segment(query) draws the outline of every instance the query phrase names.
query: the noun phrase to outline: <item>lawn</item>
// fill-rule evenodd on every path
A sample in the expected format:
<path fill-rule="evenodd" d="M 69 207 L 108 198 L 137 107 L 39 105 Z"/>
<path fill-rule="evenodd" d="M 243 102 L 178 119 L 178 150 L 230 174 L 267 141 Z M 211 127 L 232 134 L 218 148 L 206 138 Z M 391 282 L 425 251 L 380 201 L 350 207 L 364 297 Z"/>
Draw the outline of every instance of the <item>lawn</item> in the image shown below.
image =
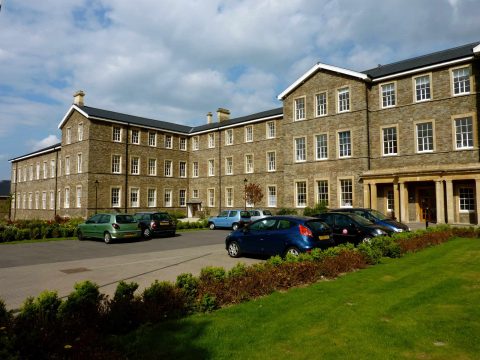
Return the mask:
<path fill-rule="evenodd" d="M 145 327 L 126 337 L 118 339 L 117 344 L 132 358 L 221 359 L 480 359 L 480 240 L 456 239 L 443 244 L 396 260 L 385 259 L 381 264 L 329 281 L 320 282 L 309 287 L 293 289 L 284 293 L 277 293 L 261 299 L 223 309 L 210 314 L 195 315 L 178 321 L 171 321 L 155 327 Z"/>

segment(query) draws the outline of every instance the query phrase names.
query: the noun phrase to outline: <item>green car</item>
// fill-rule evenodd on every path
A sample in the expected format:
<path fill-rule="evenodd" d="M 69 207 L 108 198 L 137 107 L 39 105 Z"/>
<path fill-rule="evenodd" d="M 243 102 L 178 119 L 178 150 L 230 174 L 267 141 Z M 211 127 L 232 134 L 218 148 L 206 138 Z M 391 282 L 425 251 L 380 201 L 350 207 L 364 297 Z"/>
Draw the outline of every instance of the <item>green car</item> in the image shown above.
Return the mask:
<path fill-rule="evenodd" d="M 118 239 L 139 238 L 141 235 L 141 229 L 138 223 L 132 215 L 124 214 L 108 214 L 105 213 L 101 214 L 96 214 L 88 219 L 86 222 L 78 225 L 77 236 L 80 241 L 86 238 L 98 238 L 103 239 L 105 243 L 109 244 L 114 239 Z"/>

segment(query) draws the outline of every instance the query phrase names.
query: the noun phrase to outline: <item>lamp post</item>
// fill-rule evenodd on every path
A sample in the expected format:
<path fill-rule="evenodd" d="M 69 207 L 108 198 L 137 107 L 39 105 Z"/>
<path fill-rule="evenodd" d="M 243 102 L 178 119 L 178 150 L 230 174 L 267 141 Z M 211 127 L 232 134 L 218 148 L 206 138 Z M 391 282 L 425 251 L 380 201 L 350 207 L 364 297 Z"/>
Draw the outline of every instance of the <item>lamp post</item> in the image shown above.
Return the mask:
<path fill-rule="evenodd" d="M 245 202 L 244 205 L 244 209 L 246 212 L 247 202 L 247 185 L 248 181 L 245 177 L 244 182 L 244 198 Z"/>
<path fill-rule="evenodd" d="M 98 189 L 99 181 L 97 180 L 95 180 L 95 209 L 95 214 L 97 214 L 98 204 Z"/>

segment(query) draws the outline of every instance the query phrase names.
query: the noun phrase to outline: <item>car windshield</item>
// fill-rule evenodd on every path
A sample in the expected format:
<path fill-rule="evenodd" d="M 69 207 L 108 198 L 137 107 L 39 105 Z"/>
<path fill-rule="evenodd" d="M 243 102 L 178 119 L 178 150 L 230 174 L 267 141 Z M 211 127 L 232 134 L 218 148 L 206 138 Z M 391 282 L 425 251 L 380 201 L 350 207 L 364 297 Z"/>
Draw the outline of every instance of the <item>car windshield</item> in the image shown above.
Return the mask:
<path fill-rule="evenodd" d="M 376 210 L 371 210 L 369 211 L 372 216 L 379 220 L 384 220 L 388 219 L 385 215 L 380 212 Z"/>
<path fill-rule="evenodd" d="M 358 223 L 361 225 L 368 226 L 373 224 L 374 223 L 370 221 L 363 217 L 356 214 L 350 214 L 348 215 Z"/>
<path fill-rule="evenodd" d="M 156 213 L 157 214 L 153 214 L 152 217 L 153 220 L 162 221 L 166 221 L 170 220 L 170 218 L 168 214 Z"/>
<path fill-rule="evenodd" d="M 130 215 L 116 215 L 116 223 L 123 224 L 131 223 L 135 223 L 136 221 L 134 217 Z"/>
<path fill-rule="evenodd" d="M 305 225 L 315 232 L 319 231 L 323 231 L 328 229 L 328 225 L 325 223 L 319 220 L 313 220 L 306 222 Z"/>

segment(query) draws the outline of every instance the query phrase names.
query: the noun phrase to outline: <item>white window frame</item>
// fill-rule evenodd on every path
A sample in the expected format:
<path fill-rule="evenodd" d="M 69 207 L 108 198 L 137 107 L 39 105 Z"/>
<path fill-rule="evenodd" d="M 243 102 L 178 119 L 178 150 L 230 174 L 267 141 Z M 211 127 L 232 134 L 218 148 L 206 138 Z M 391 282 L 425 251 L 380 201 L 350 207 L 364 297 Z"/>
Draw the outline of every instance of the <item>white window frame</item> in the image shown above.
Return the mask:
<path fill-rule="evenodd" d="M 156 176 L 157 174 L 157 159 L 155 158 L 149 158 L 148 161 L 148 175 L 151 176 Z"/>
<path fill-rule="evenodd" d="M 469 186 L 460 186 L 458 189 L 458 208 L 460 213 L 471 213 L 475 212 L 475 201 L 476 203 L 475 194 L 475 190 L 473 187 Z M 465 197 L 465 190 L 468 190 L 468 197 Z M 462 195 L 462 189 L 464 193 Z"/>
<path fill-rule="evenodd" d="M 475 136 L 476 130 L 473 116 L 469 115 L 465 116 L 454 117 L 453 120 L 454 146 L 455 150 L 466 150 L 473 149 L 475 144 Z M 459 127 L 458 122 L 469 121 L 471 124 L 461 124 Z M 470 126 L 470 132 L 464 132 L 465 126 Z M 461 132 L 458 131 L 460 127 Z M 468 143 L 472 143 L 469 146 Z M 459 147 L 459 143 L 461 144 Z M 466 143 L 467 145 L 463 145 Z"/>
<path fill-rule="evenodd" d="M 173 196 L 173 190 L 171 189 L 165 189 L 164 192 L 164 207 L 172 207 L 173 205 L 172 194 Z"/>
<path fill-rule="evenodd" d="M 173 136 L 168 134 L 166 134 L 165 137 L 164 145 L 166 149 L 173 149 Z"/>
<path fill-rule="evenodd" d="M 137 187 L 131 187 L 130 190 L 129 198 L 130 202 L 130 207 L 132 208 L 136 208 L 140 207 L 140 189 Z"/>
<path fill-rule="evenodd" d="M 56 163 L 54 159 L 51 159 L 50 162 L 50 177 L 53 178 L 55 177 L 55 170 L 56 164 L 54 163 Z"/>
<path fill-rule="evenodd" d="M 199 136 L 194 136 L 192 139 L 192 151 L 198 151 L 199 149 Z"/>
<path fill-rule="evenodd" d="M 65 158 L 65 175 L 70 175 L 70 158 L 71 157 L 67 156 Z"/>
<path fill-rule="evenodd" d="M 293 117 L 294 115 L 294 121 L 298 121 L 305 120 L 306 118 L 306 97 L 305 96 L 294 99 L 294 104 L 293 109 L 294 107 L 294 112 Z"/>
<path fill-rule="evenodd" d="M 268 121 L 266 124 L 266 138 L 269 139 L 274 139 L 276 136 L 276 125 L 275 121 Z"/>
<path fill-rule="evenodd" d="M 343 113 L 350 112 L 351 106 L 351 104 L 350 87 L 346 86 L 337 89 L 337 113 Z"/>
<path fill-rule="evenodd" d="M 173 161 L 168 159 L 164 160 L 164 176 L 167 177 L 172 177 L 173 175 Z"/>
<path fill-rule="evenodd" d="M 462 67 L 451 68 L 451 90 L 452 96 L 459 96 L 466 95 L 470 94 L 472 90 L 473 80 L 471 66 L 460 66 Z M 466 80 L 464 75 L 462 76 L 463 80 L 457 81 L 456 73 L 467 70 L 468 74 Z M 463 85 L 458 87 L 458 92 L 456 92 L 455 85 L 458 83 Z"/>
<path fill-rule="evenodd" d="M 112 164 L 111 170 L 113 174 L 121 174 L 121 167 L 122 159 L 121 155 L 113 154 L 112 156 L 112 160 L 111 164 Z M 116 163 L 115 159 L 118 159 L 118 164 Z M 115 171 L 117 167 L 118 167 L 118 171 Z"/>
<path fill-rule="evenodd" d="M 77 173 L 80 174 L 83 172 L 83 158 L 82 153 L 78 153 L 77 156 Z"/>
<path fill-rule="evenodd" d="M 122 128 L 120 127 L 114 126 L 112 129 L 112 141 L 115 142 L 122 142 Z"/>
<path fill-rule="evenodd" d="M 213 188 L 208 188 L 207 191 L 207 201 L 208 207 L 215 207 L 215 189 Z"/>
<path fill-rule="evenodd" d="M 179 189 L 179 207 L 186 207 L 186 196 L 187 190 L 185 189 Z"/>
<path fill-rule="evenodd" d="M 315 193 L 316 203 L 318 204 L 322 202 L 327 206 L 329 205 L 330 191 L 329 180 L 327 179 L 316 179 L 315 182 Z M 326 192 L 324 191 L 325 189 L 326 187 Z"/>
<path fill-rule="evenodd" d="M 76 208 L 81 208 L 82 191 L 82 187 L 83 186 L 79 185 L 77 186 L 76 187 Z"/>
<path fill-rule="evenodd" d="M 36 164 L 36 180 L 39 180 L 40 178 L 40 164 L 38 161 Z"/>
<path fill-rule="evenodd" d="M 70 208 L 70 187 L 66 187 L 65 190 L 64 195 L 65 193 L 64 200 L 64 208 L 66 209 Z"/>
<path fill-rule="evenodd" d="M 340 178 L 342 179 L 338 179 L 338 184 L 339 203 L 341 208 L 348 208 L 353 207 L 354 195 L 354 190 L 353 179 L 351 178 Z M 345 190 L 351 190 L 350 192 L 346 192 Z M 351 194 L 349 196 L 345 196 L 349 194 Z"/>
<path fill-rule="evenodd" d="M 136 129 L 132 129 L 131 132 L 131 144 L 139 145 L 140 143 L 140 130 Z"/>
<path fill-rule="evenodd" d="M 187 142 L 187 138 L 183 137 L 180 137 L 179 142 L 179 149 L 182 151 L 186 151 L 188 147 Z"/>
<path fill-rule="evenodd" d="M 315 95 L 315 115 L 316 117 L 320 117 L 327 116 L 328 114 L 328 93 L 327 91 L 323 91 L 316 94 Z"/>
<path fill-rule="evenodd" d="M 153 132 L 149 131 L 148 134 L 148 145 L 151 147 L 156 147 L 157 141 L 157 136 L 156 132 Z"/>
<path fill-rule="evenodd" d="M 435 123 L 432 119 L 428 121 L 422 121 L 416 122 L 414 123 L 415 133 L 415 147 L 416 153 L 431 153 L 435 151 Z M 432 134 L 431 139 L 432 137 L 431 144 L 431 150 L 430 148 L 426 150 L 424 148 L 420 151 L 420 139 L 423 139 L 427 137 L 424 137 L 420 138 L 419 135 L 419 127 L 427 124 L 431 124 L 431 130 Z M 426 143 L 427 142 L 423 141 L 422 140 L 422 148 Z"/>
<path fill-rule="evenodd" d="M 215 133 L 209 133 L 208 136 L 208 148 L 215 148 Z"/>
<path fill-rule="evenodd" d="M 197 189 L 192 189 L 192 198 L 196 198 L 195 199 L 199 197 L 199 190 Z"/>
<path fill-rule="evenodd" d="M 423 74 L 416 76 L 412 78 L 414 94 L 413 93 L 414 102 L 416 103 L 428 101 L 432 100 L 433 94 L 432 82 L 432 78 L 431 73 L 427 74 Z M 424 82 L 422 81 L 428 78 L 428 82 Z M 426 96 L 428 91 L 428 97 Z"/>
<path fill-rule="evenodd" d="M 277 186 L 275 185 L 267 185 L 267 203 L 268 207 L 276 207 L 277 205 Z M 272 194 L 271 190 L 274 189 L 274 191 Z"/>
<path fill-rule="evenodd" d="M 322 133 L 320 134 L 315 134 L 314 136 L 315 150 L 315 159 L 316 161 L 327 160 L 328 158 L 328 133 Z"/>
<path fill-rule="evenodd" d="M 78 142 L 83 141 L 83 135 L 84 131 L 83 124 L 81 121 L 78 125 L 77 132 Z"/>
<path fill-rule="evenodd" d="M 50 210 L 54 210 L 55 204 L 55 199 L 54 192 L 52 189 L 50 192 L 50 197 L 49 206 Z"/>
<path fill-rule="evenodd" d="M 152 208 L 153 206 L 153 208 L 157 206 L 157 203 L 156 188 L 148 188 L 147 191 L 147 207 Z"/>
<path fill-rule="evenodd" d="M 39 199 L 40 201 L 39 197 L 40 197 L 39 191 L 36 191 L 35 194 L 35 209 L 38 210 L 39 208 Z"/>
<path fill-rule="evenodd" d="M 299 180 L 295 181 L 295 207 L 298 208 L 303 208 L 307 207 L 308 201 L 308 188 L 307 181 L 305 180 Z M 305 198 L 301 199 L 300 198 L 300 194 L 303 194 Z M 302 185 L 302 189 L 300 189 L 300 185 Z M 301 192 L 299 191 L 305 189 Z M 303 200 L 302 203 L 300 200 Z"/>
<path fill-rule="evenodd" d="M 245 154 L 245 173 L 254 173 L 254 155 L 252 154 Z"/>
<path fill-rule="evenodd" d="M 246 126 L 245 127 L 245 142 L 253 142 L 253 125 L 248 125 Z"/>
<path fill-rule="evenodd" d="M 386 83 L 380 84 L 380 89 L 379 93 L 380 97 L 380 106 L 382 109 L 391 108 L 396 106 L 397 97 L 396 94 L 396 82 L 390 82 Z"/>
<path fill-rule="evenodd" d="M 267 172 L 275 172 L 276 170 L 276 151 L 267 151 L 266 154 Z M 273 153 L 273 158 L 272 156 Z"/>
<path fill-rule="evenodd" d="M 43 179 L 47 179 L 48 175 L 47 165 L 47 161 L 43 161 Z M 14 174 L 14 178 L 13 182 L 15 183 L 15 171 Z"/>
<path fill-rule="evenodd" d="M 136 156 L 132 156 L 131 158 L 130 165 L 130 174 L 133 175 L 140 175 L 140 157 Z"/>
<path fill-rule="evenodd" d="M 185 161 L 179 161 L 179 177 L 182 178 L 186 178 L 187 176 L 187 162 Z"/>
<path fill-rule="evenodd" d="M 215 176 L 215 160 L 213 159 L 208 159 L 208 176 L 210 177 Z"/>
<path fill-rule="evenodd" d="M 382 156 L 396 156 L 399 154 L 398 127 L 397 125 L 388 125 L 390 126 L 385 126 L 381 128 L 381 146 Z M 386 133 L 392 129 L 396 130 L 395 131 L 395 137 L 393 140 L 392 136 L 393 134 Z M 386 153 L 386 147 L 388 150 Z"/>
<path fill-rule="evenodd" d="M 353 141 L 352 140 L 352 134 L 351 130 L 341 130 L 337 131 L 337 137 L 338 145 L 337 149 L 338 153 L 338 158 L 341 159 L 347 158 L 351 158 L 353 153 L 352 146 Z M 349 142 L 347 143 L 343 143 L 346 138 L 342 138 L 340 134 L 345 134 L 348 133 L 348 138 Z"/>
<path fill-rule="evenodd" d="M 67 127 L 66 130 L 66 145 L 71 144 L 71 127 Z"/>
<path fill-rule="evenodd" d="M 225 144 L 226 146 L 231 145 L 233 145 L 234 141 L 234 134 L 233 129 L 228 129 L 226 130 L 225 131 Z"/>
<path fill-rule="evenodd" d="M 306 162 L 307 158 L 307 150 L 306 137 L 298 137 L 294 138 L 294 162 L 297 163 Z M 299 146 L 302 144 L 302 143 L 303 140 L 303 148 Z"/>
<path fill-rule="evenodd" d="M 233 175 L 233 156 L 230 156 L 225 158 L 225 175 Z"/>
<path fill-rule="evenodd" d="M 199 163 L 195 161 L 195 162 L 192 163 L 192 178 L 196 178 L 199 177 Z"/>
<path fill-rule="evenodd" d="M 45 210 L 46 210 L 47 206 L 47 193 L 48 192 L 44 191 L 42 193 L 42 209 Z M 13 197 L 12 202 L 14 199 Z"/>
<path fill-rule="evenodd" d="M 230 208 L 233 207 L 234 203 L 234 188 L 232 187 L 226 187 L 225 190 L 225 205 Z"/>
<path fill-rule="evenodd" d="M 121 207 L 121 187 L 111 187 L 110 192 L 110 197 L 111 207 L 113 208 L 117 208 Z M 114 190 L 116 193 L 116 200 L 114 197 Z M 115 199 L 116 201 L 116 202 L 114 201 Z"/>

